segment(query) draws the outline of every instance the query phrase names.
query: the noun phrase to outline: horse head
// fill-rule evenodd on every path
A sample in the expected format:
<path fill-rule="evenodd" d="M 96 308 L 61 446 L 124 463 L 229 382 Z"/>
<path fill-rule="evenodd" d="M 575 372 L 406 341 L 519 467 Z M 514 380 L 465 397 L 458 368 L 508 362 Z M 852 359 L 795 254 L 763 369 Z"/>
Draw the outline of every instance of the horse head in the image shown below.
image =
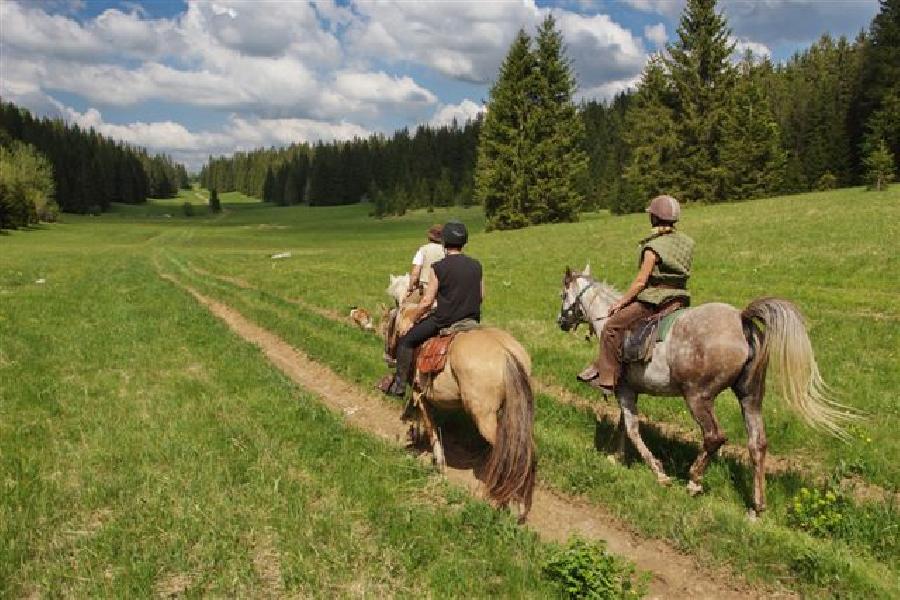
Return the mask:
<path fill-rule="evenodd" d="M 567 266 L 563 278 L 561 295 L 561 308 L 557 318 L 557 323 L 563 331 L 569 331 L 575 329 L 579 324 L 588 321 L 580 301 L 582 296 L 589 286 L 581 288 L 578 282 L 580 278 L 590 278 L 590 265 L 588 264 L 583 272 L 579 273 L 572 270 Z"/>

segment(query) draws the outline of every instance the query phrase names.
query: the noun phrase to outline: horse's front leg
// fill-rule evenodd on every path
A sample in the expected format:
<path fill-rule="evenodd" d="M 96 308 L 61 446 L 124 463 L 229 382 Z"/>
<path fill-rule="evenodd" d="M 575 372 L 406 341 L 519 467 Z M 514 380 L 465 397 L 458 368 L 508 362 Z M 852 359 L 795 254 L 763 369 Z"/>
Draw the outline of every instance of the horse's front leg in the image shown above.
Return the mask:
<path fill-rule="evenodd" d="M 620 418 L 624 423 L 625 431 L 629 439 L 656 476 L 659 483 L 668 486 L 671 482 L 671 478 L 665 474 L 661 463 L 652 454 L 643 441 L 640 435 L 636 404 L 637 400 L 637 393 L 624 385 L 620 385 L 615 392 L 622 412 Z"/>
<path fill-rule="evenodd" d="M 424 396 L 417 398 L 420 411 L 425 432 L 431 444 L 433 456 L 433 461 L 436 467 L 442 472 L 446 469 L 446 461 L 442 445 L 438 431 Z"/>

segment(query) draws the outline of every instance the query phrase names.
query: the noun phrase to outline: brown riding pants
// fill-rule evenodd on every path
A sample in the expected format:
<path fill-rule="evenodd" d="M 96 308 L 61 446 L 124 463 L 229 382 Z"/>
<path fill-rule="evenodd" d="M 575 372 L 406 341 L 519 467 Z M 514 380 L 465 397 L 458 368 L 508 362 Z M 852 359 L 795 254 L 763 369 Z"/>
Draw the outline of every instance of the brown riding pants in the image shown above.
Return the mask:
<path fill-rule="evenodd" d="M 650 316 L 656 311 L 656 307 L 650 304 L 634 301 L 623 308 L 608 319 L 604 326 L 600 346 L 600 352 L 596 362 L 596 366 L 599 373 L 598 383 L 604 387 L 615 388 L 621 374 L 622 352 L 625 334 L 635 323 Z"/>

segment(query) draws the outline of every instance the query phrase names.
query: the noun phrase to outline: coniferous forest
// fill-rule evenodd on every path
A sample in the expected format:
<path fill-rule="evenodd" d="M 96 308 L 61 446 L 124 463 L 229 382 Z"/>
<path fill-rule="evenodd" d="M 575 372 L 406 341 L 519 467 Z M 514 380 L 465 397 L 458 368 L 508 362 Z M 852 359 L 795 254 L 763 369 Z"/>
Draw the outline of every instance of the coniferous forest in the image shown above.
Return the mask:
<path fill-rule="evenodd" d="M 112 202 L 133 204 L 143 202 L 149 197 L 165 198 L 175 196 L 179 188 L 189 186 L 186 168 L 165 155 L 150 155 L 144 150 L 113 140 L 94 131 L 67 124 L 61 120 L 37 119 L 30 112 L 11 103 L 0 102 L 0 146 L 5 149 L 3 165 L 4 174 L 0 210 L 5 214 L 19 215 L 6 224 L 7 216 L 0 216 L 5 226 L 22 226 L 37 219 L 23 188 L 24 169 L 30 173 L 29 178 L 34 180 L 37 170 L 44 174 L 37 179 L 52 178 L 49 185 L 38 185 L 40 189 L 52 190 L 55 203 L 62 211 L 76 213 L 98 213 L 106 210 Z M 22 167 L 26 164 L 42 164 L 40 169 Z M 23 223 L 21 215 L 33 215 Z M 42 200 L 49 200 L 43 193 Z"/>
<path fill-rule="evenodd" d="M 807 49 L 780 63 L 748 53 L 738 58 L 727 23 L 715 0 L 688 0 L 674 41 L 648 61 L 638 86 L 607 101 L 572 102 L 578 82 L 565 52 L 565 42 L 550 15 L 532 38 L 522 30 L 512 44 L 490 92 L 487 113 L 465 124 L 426 125 L 368 138 L 238 152 L 229 157 L 211 157 L 200 173 L 200 184 L 221 193 L 235 190 L 281 205 L 306 204 L 317 206 L 372 201 L 374 217 L 404 213 L 407 209 L 452 205 L 483 204 L 490 228 L 513 228 L 538 223 L 576 220 L 580 210 L 607 208 L 618 214 L 640 210 L 650 196 L 666 192 L 686 202 L 714 203 L 867 183 L 879 187 L 893 178 L 900 155 L 900 0 L 881 0 L 879 14 L 854 40 L 824 36 Z M 11 104 L 0 106 L 0 142 L 11 152 L 16 139 L 46 159 L 52 170 L 56 201 L 63 212 L 104 211 L 111 202 L 136 203 L 148 197 L 169 197 L 188 182 L 185 169 L 165 156 L 156 156 L 60 121 L 37 119 Z"/>
<path fill-rule="evenodd" d="M 749 53 L 736 57 L 728 25 L 715 0 L 690 0 L 680 22 L 676 40 L 647 63 L 639 86 L 605 102 L 588 101 L 575 108 L 571 101 L 576 85 L 562 39 L 551 18 L 540 27 L 533 42 L 523 30 L 514 41 L 491 91 L 487 116 L 461 126 L 419 127 L 412 135 L 404 129 L 391 136 L 239 153 L 229 158 L 211 158 L 201 173 L 201 184 L 224 191 L 237 190 L 281 204 L 306 203 L 316 205 L 374 201 L 374 215 L 401 214 L 407 209 L 449 204 L 483 203 L 492 227 L 507 228 L 577 218 L 578 210 L 606 208 L 620 214 L 642 209 L 650 196 L 666 191 L 687 202 L 712 203 L 861 184 L 872 180 L 867 165 L 888 152 L 895 168 L 900 154 L 900 0 L 884 0 L 869 29 L 853 39 L 824 37 L 780 64 Z"/>

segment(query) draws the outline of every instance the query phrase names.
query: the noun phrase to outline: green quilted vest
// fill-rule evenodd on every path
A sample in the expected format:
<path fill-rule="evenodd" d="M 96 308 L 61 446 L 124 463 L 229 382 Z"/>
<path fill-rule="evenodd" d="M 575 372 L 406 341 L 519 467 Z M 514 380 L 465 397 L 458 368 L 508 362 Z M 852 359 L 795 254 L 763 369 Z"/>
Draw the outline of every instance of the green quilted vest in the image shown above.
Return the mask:
<path fill-rule="evenodd" d="M 641 244 L 639 261 L 641 261 L 645 250 L 650 249 L 657 255 L 659 259 L 653 269 L 646 288 L 639 293 L 636 299 L 650 304 L 659 305 L 673 298 L 679 297 L 689 301 L 690 295 L 686 288 L 691 272 L 692 257 L 694 242 L 691 238 L 677 231 L 666 234 L 651 236 Z"/>

